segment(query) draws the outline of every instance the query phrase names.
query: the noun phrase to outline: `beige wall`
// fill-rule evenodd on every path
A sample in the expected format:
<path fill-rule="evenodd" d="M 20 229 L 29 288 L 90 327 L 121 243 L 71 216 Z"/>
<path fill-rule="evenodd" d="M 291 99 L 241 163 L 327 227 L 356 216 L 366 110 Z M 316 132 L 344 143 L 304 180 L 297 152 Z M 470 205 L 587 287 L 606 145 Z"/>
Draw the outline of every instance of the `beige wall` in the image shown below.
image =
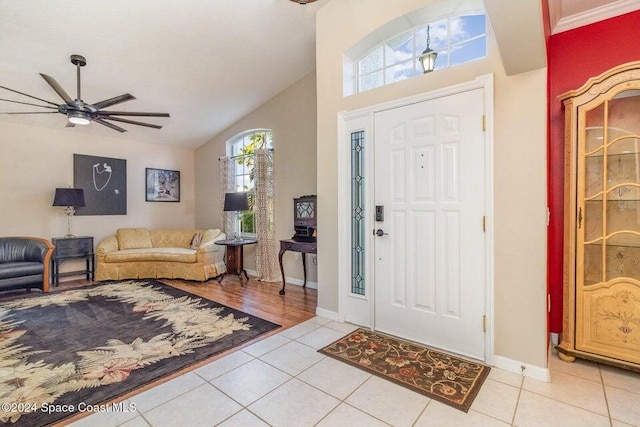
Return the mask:
<path fill-rule="evenodd" d="M 353 110 L 472 80 L 477 76 L 491 73 L 495 75 L 494 206 L 495 261 L 495 355 L 546 368 L 546 145 L 546 68 L 513 76 L 505 75 L 494 38 L 490 33 L 487 58 L 345 98 L 342 94 L 343 53 L 371 32 L 388 22 L 415 10 L 432 4 L 437 0 L 333 0 L 317 13 L 318 156 L 318 201 L 320 208 L 319 222 L 322 238 L 318 240 L 319 284 L 318 307 L 330 311 L 338 312 L 338 262 L 336 249 L 339 239 L 337 232 L 337 116 L 339 112 Z"/>
<path fill-rule="evenodd" d="M 68 187 L 73 185 L 73 154 L 81 154 L 125 159 L 127 163 L 127 215 L 77 216 L 72 219 L 72 232 L 76 235 L 92 235 L 96 244 L 105 237 L 112 234 L 120 227 L 181 228 L 193 228 L 195 220 L 194 207 L 194 164 L 193 151 L 164 145 L 156 145 L 118 138 L 90 135 L 70 129 L 52 129 L 4 122 L 0 122 L 0 236 L 17 235 L 30 235 L 48 238 L 66 235 L 67 223 L 62 208 L 52 207 L 55 187 Z M 181 201 L 177 203 L 154 203 L 145 201 L 145 167 L 179 170 L 181 174 Z M 60 269 L 68 270 L 66 265 Z"/>
<path fill-rule="evenodd" d="M 196 180 L 196 227 L 220 227 L 221 223 L 220 214 L 221 208 L 218 158 L 226 154 L 225 142 L 243 131 L 261 128 L 272 129 L 275 152 L 275 185 L 276 235 L 278 239 L 287 239 L 293 236 L 293 198 L 307 194 L 316 194 L 316 77 L 314 72 L 309 74 L 197 149 L 195 154 Z M 283 262 L 286 276 L 298 279 L 303 277 L 299 254 L 288 253 L 284 257 Z M 255 270 L 255 248 L 247 245 L 244 255 L 246 268 Z M 309 257 L 307 264 L 308 281 L 317 282 L 316 267 Z M 319 208 L 320 213 L 324 209 L 321 204 Z"/>

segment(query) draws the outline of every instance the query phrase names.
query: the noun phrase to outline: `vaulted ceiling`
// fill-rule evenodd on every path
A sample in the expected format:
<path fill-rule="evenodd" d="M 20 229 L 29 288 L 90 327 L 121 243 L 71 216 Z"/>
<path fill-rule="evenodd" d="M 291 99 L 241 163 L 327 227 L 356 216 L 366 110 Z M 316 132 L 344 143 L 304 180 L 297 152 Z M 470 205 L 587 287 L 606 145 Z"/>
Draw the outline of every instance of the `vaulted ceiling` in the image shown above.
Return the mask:
<path fill-rule="evenodd" d="M 58 103 L 60 99 L 39 73 L 50 75 L 74 98 L 76 93 L 76 68 L 68 61 L 71 54 L 85 55 L 88 63 L 82 70 L 82 98 L 89 104 L 126 93 L 134 95 L 137 99 L 120 104 L 117 110 L 168 112 L 172 117 L 140 120 L 165 126 L 161 131 L 122 124 L 128 131 L 120 137 L 162 144 L 177 144 L 191 148 L 197 147 L 311 71 L 315 68 L 315 12 L 331 0 L 319 0 L 304 6 L 288 0 L 25 0 L 0 0 L 0 85 Z M 548 1 L 552 31 L 561 31 L 597 20 L 638 9 L 638 0 L 485 0 L 507 73 L 511 74 L 545 66 L 540 1 Z M 67 119 L 59 114 L 41 115 L 0 115 L 0 120 L 63 129 Z M 119 136 L 117 132 L 102 126 L 92 125 L 67 130 L 92 135 Z M 0 111 L 34 111 L 38 108 L 0 102 Z M 24 101 L 34 101 L 0 89 L 0 98 Z"/>
<path fill-rule="evenodd" d="M 74 128 L 67 131 L 126 138 L 164 144 L 179 144 L 192 148 L 198 146 L 313 70 L 315 66 L 315 12 L 329 0 L 301 5 L 288 0 L 62 0 L 0 0 L 0 85 L 58 103 L 62 101 L 38 73 L 43 73 L 55 78 L 72 98 L 76 98 L 76 69 L 69 59 L 72 54 L 84 55 L 88 64 L 82 68 L 82 98 L 90 104 L 126 93 L 134 95 L 137 99 L 119 104 L 116 110 L 168 112 L 172 118 L 140 120 L 165 126 L 158 130 L 122 124 L 129 132 L 122 134 L 97 124 Z M 63 129 L 67 119 L 61 114 L 15 116 L 0 115 L 0 120 Z M 0 111 L 33 111 L 39 108 L 0 102 Z M 29 102 L 35 101 L 0 89 L 0 97 Z"/>

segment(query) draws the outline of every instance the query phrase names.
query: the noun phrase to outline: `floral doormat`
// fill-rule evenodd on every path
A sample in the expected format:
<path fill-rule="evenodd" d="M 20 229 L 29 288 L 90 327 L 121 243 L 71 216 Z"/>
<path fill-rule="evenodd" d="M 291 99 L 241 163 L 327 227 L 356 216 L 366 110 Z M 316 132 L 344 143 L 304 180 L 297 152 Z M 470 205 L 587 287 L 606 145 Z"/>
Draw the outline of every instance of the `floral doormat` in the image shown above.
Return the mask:
<path fill-rule="evenodd" d="M 280 326 L 153 280 L 114 282 L 48 294 L 33 295 L 0 301 L 0 422 L 18 426 L 45 426 L 80 412 L 130 411 L 135 409 L 120 403 L 109 403 L 115 398 L 207 358 L 250 340 Z"/>
<path fill-rule="evenodd" d="M 390 336 L 360 328 L 337 341 L 319 350 L 321 353 L 359 368 L 463 411 L 467 413 L 480 388 L 490 371 L 488 366 L 435 350 Z"/>

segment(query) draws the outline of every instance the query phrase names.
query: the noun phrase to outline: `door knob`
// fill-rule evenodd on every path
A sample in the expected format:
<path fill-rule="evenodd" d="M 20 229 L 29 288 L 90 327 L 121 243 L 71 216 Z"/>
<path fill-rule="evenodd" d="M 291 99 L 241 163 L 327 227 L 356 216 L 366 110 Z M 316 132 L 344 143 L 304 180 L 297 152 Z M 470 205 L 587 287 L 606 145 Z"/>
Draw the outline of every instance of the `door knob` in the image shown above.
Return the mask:
<path fill-rule="evenodd" d="M 388 233 L 385 233 L 382 229 L 378 229 L 375 231 L 375 235 L 379 236 L 388 235 Z"/>

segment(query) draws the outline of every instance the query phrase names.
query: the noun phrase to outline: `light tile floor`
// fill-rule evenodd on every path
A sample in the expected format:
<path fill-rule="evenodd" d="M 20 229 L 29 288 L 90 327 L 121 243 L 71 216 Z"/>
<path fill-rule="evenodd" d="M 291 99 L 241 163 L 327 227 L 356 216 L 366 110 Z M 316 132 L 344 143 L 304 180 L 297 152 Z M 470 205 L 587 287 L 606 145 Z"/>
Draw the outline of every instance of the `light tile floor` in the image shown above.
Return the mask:
<path fill-rule="evenodd" d="M 560 361 L 553 351 L 549 363 L 552 382 L 546 383 L 494 368 L 467 414 L 353 367 L 326 357 L 315 351 L 354 330 L 354 326 L 332 322 L 321 317 L 316 317 L 130 398 L 124 405 L 135 404 L 136 412 L 98 413 L 75 422 L 73 426 L 204 426 L 244 427 L 261 426 L 353 426 L 497 426 L 615 427 L 640 426 L 640 374 L 580 360 L 571 364 Z"/>

